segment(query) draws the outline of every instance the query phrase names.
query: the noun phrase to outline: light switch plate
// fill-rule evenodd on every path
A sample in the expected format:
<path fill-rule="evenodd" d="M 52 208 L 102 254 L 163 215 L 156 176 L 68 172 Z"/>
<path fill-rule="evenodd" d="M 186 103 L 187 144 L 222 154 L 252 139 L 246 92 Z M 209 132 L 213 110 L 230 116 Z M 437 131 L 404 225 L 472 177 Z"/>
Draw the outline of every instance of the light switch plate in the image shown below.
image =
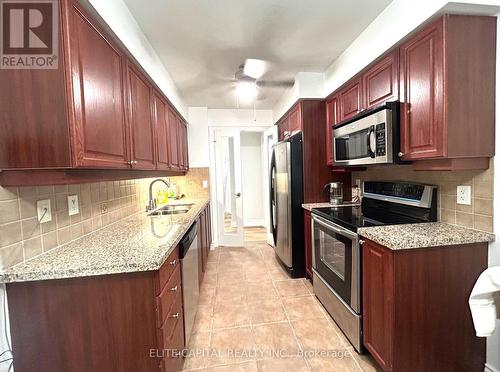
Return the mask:
<path fill-rule="evenodd" d="M 50 198 L 45 200 L 38 200 L 37 203 L 37 210 L 38 220 L 40 224 L 52 221 L 51 208 Z"/>
<path fill-rule="evenodd" d="M 69 195 L 68 198 L 68 212 L 69 216 L 75 215 L 79 213 L 78 195 Z"/>
<path fill-rule="evenodd" d="M 457 186 L 457 204 L 467 205 L 471 205 L 471 186 Z"/>
<path fill-rule="evenodd" d="M 202 183 L 202 187 L 204 188 L 208 188 L 208 180 L 203 180 Z"/>

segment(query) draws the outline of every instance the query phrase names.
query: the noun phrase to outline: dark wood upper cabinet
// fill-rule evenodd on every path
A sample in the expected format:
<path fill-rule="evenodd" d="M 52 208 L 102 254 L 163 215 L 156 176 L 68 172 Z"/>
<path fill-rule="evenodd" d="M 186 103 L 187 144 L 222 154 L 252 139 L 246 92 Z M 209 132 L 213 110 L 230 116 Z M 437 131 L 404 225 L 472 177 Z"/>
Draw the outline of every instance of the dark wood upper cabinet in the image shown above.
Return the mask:
<path fill-rule="evenodd" d="M 495 88 L 496 35 L 496 17 L 488 17 L 453 15 L 445 15 L 411 36 L 400 46 L 400 83 L 402 107 L 401 117 L 402 147 L 402 158 L 406 160 L 423 160 L 432 159 L 432 162 L 420 162 L 422 168 L 449 170 L 473 168 L 488 166 L 488 157 L 494 156 Z"/>
<path fill-rule="evenodd" d="M 340 112 L 339 121 L 343 121 L 348 119 L 356 115 L 362 111 L 364 107 L 363 105 L 362 92 L 362 84 L 361 79 L 362 78 L 358 77 L 347 83 L 344 87 L 340 89 L 339 94 L 339 98 Z"/>
<path fill-rule="evenodd" d="M 364 100 L 366 108 L 369 109 L 389 101 L 393 101 L 399 98 L 398 70 L 399 68 L 397 51 L 393 51 L 383 57 L 372 65 L 362 76 L 362 84 L 364 91 Z"/>
<path fill-rule="evenodd" d="M 152 116 L 152 87 L 148 81 L 144 79 L 141 75 L 133 66 L 129 65 L 127 70 L 128 74 L 129 94 L 129 120 L 132 146 L 131 159 L 132 167 L 140 169 L 155 169 L 155 131 Z"/>
<path fill-rule="evenodd" d="M 0 90 L 0 125 L 4 130 L 0 138 L 0 169 L 5 171 L 0 175 L 0 182 L 5 185 L 35 184 L 53 179 L 53 184 L 61 182 L 70 183 L 78 178 L 74 169 L 81 169 L 80 176 L 85 172 L 85 182 L 92 181 L 92 170 L 96 179 L 103 175 L 95 170 L 115 170 L 111 179 L 127 178 L 126 170 L 131 168 L 150 171 L 167 170 L 179 175 L 187 170 L 187 164 L 180 168 L 171 168 L 169 156 L 175 152 L 176 163 L 180 157 L 187 163 L 187 133 L 183 130 L 181 151 L 178 155 L 178 128 L 173 128 L 174 136 L 170 135 L 170 123 L 183 120 L 173 107 L 106 24 L 92 8 L 76 0 L 60 0 L 59 49 L 60 56 L 58 70 L 3 70 L 0 74 L 0 85 L 9 88 Z M 28 177 L 35 168 L 40 177 Z M 142 173 L 135 173 L 135 177 L 140 177 Z"/>
<path fill-rule="evenodd" d="M 403 96 L 403 104 L 401 116 L 402 122 L 402 150 L 404 154 L 403 159 L 408 160 L 446 156 L 446 152 L 444 140 L 445 133 L 444 120 L 444 60 L 443 37 L 443 21 L 438 21 L 425 29 L 415 37 L 403 44 L 400 49 L 401 57 L 401 81 Z"/>
<path fill-rule="evenodd" d="M 157 156 L 157 169 L 170 169 L 171 166 L 170 161 L 169 146 L 170 148 L 170 140 L 168 130 L 168 107 L 166 103 L 162 97 L 156 91 L 154 94 L 154 115 L 156 131 L 157 148 L 156 152 Z"/>
<path fill-rule="evenodd" d="M 289 136 L 291 136 L 301 131 L 302 129 L 301 111 L 300 109 L 301 105 L 296 105 L 291 111 L 288 116 L 288 128 Z"/>
<path fill-rule="evenodd" d="M 333 128 L 338 122 L 339 113 L 338 110 L 338 96 L 334 96 L 326 101 L 326 157 L 327 165 L 333 165 Z"/>
<path fill-rule="evenodd" d="M 102 167 L 127 168 L 127 147 L 125 110 L 124 57 L 117 47 L 99 31 L 77 7 L 72 7 L 70 14 L 73 30 L 69 35 L 69 42 L 73 100 L 70 104 L 74 113 L 74 122 L 72 128 L 72 133 L 74 137 L 73 148 L 73 166 L 78 167 Z"/>
<path fill-rule="evenodd" d="M 177 168 L 179 167 L 178 132 L 178 120 L 176 115 L 173 110 L 169 109 L 169 137 L 171 138 L 170 145 L 170 155 L 171 163 L 173 167 Z"/>

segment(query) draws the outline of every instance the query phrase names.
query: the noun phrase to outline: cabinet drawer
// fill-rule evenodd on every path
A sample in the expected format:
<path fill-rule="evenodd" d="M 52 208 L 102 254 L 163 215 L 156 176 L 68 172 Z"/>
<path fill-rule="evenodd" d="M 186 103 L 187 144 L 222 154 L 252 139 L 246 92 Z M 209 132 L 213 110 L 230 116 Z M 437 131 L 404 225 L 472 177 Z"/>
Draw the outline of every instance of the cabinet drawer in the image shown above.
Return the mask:
<path fill-rule="evenodd" d="M 181 295 L 181 280 L 180 267 L 177 267 L 167 283 L 164 287 L 160 295 L 156 298 L 157 304 L 157 323 L 159 328 L 164 323 L 168 316 L 176 301 L 178 296 Z"/>
<path fill-rule="evenodd" d="M 184 332 L 182 309 L 182 301 L 179 308 L 179 317 L 174 324 L 170 325 L 165 324 L 160 331 L 159 343 L 164 350 L 169 350 L 165 352 L 165 356 L 162 362 L 161 367 L 163 371 L 173 372 L 181 369 L 183 360 L 182 353 L 185 347 Z"/>
<path fill-rule="evenodd" d="M 175 269 L 180 266 L 179 255 L 179 251 L 177 246 L 158 271 L 155 286 L 155 293 L 158 297 L 160 295 Z"/>
<path fill-rule="evenodd" d="M 168 349 L 172 347 L 171 340 L 178 326 L 178 323 L 181 323 L 182 330 L 184 321 L 183 319 L 182 296 L 178 296 L 175 303 L 161 327 L 158 331 L 158 339 L 159 347 L 164 349 Z"/>

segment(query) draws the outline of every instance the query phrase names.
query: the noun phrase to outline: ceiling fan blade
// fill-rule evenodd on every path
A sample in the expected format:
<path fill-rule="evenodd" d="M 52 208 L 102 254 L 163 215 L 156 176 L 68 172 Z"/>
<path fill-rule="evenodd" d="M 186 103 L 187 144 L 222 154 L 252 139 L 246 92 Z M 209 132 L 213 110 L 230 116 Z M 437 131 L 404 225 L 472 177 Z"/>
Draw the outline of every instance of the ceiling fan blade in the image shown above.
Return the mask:
<path fill-rule="evenodd" d="M 283 80 L 279 81 L 263 80 L 257 80 L 256 84 L 261 87 L 291 87 L 295 84 L 295 80 Z"/>
<path fill-rule="evenodd" d="M 267 72 L 268 68 L 268 62 L 263 60 L 255 59 L 247 59 L 244 65 L 243 72 L 245 75 L 250 77 L 254 79 L 259 79 Z"/>

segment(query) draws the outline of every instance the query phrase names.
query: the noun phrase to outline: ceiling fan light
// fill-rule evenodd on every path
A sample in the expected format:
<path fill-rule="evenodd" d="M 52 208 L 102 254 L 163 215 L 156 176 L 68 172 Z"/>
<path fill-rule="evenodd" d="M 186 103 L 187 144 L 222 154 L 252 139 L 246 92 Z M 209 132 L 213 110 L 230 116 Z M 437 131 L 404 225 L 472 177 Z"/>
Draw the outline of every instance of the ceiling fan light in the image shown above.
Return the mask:
<path fill-rule="evenodd" d="M 252 82 L 243 81 L 238 83 L 236 90 L 236 92 L 240 101 L 249 102 L 247 101 L 251 101 L 256 98 L 257 93 L 257 89 L 256 84 Z"/>
<path fill-rule="evenodd" d="M 262 77 L 266 71 L 267 65 L 265 61 L 256 59 L 248 59 L 245 61 L 243 73 L 247 76 L 251 77 L 255 79 L 258 79 Z"/>

